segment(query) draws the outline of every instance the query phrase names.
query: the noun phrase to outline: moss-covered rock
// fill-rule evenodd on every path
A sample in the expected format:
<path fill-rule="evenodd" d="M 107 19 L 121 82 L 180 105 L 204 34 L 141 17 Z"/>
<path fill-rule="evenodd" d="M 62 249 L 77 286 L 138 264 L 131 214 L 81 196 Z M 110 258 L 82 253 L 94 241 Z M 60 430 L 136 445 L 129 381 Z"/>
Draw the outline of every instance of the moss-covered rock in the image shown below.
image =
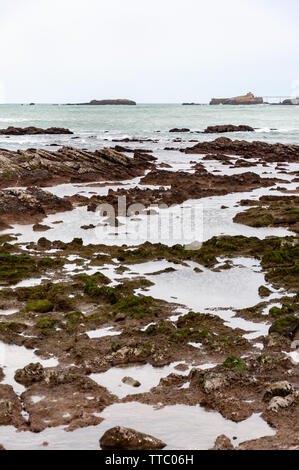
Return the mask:
<path fill-rule="evenodd" d="M 40 313 L 47 313 L 53 310 L 54 306 L 49 300 L 45 299 L 40 299 L 42 300 L 31 300 L 27 302 L 26 306 L 26 310 L 28 311 Z"/>
<path fill-rule="evenodd" d="M 284 315 L 280 315 L 278 319 L 274 322 L 270 328 L 269 333 L 269 334 L 276 333 L 288 337 L 293 337 L 298 329 L 299 329 L 299 318 L 296 316 L 292 314 L 286 314 Z"/>
<path fill-rule="evenodd" d="M 246 365 L 239 357 L 235 356 L 231 356 L 227 358 L 223 364 L 223 366 L 225 369 L 238 370 L 244 370 L 246 367 Z"/>

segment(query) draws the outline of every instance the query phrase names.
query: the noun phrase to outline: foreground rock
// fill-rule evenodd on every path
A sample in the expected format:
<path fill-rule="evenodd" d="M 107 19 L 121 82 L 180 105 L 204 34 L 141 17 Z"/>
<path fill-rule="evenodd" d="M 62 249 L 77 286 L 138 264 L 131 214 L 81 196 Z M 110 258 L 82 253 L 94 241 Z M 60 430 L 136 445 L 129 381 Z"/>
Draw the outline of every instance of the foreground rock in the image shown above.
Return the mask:
<path fill-rule="evenodd" d="M 155 450 L 162 449 L 167 445 L 158 439 L 149 435 L 141 433 L 132 429 L 118 426 L 109 430 L 104 434 L 100 440 L 100 445 L 103 450 Z"/>
<path fill-rule="evenodd" d="M 244 105 L 263 104 L 263 101 L 264 102 L 262 97 L 255 97 L 253 93 L 249 93 L 243 96 L 239 96 L 232 98 L 223 98 L 217 99 L 213 98 L 210 103 L 210 105 L 221 105 L 219 104 L 228 105 Z"/>
<path fill-rule="evenodd" d="M 22 410 L 22 406 L 20 401 L 16 394 L 11 386 L 7 385 L 0 385 L 0 426 L 12 426 L 19 427 L 24 424 L 24 419 L 21 414 Z"/>
<path fill-rule="evenodd" d="M 223 435 L 222 435 L 217 438 L 214 446 L 212 450 L 216 450 L 221 451 L 226 450 L 234 450 L 234 446 L 232 444 L 230 440 L 227 436 Z"/>
<path fill-rule="evenodd" d="M 141 383 L 133 378 L 131 377 L 124 377 L 122 380 L 123 383 L 130 386 L 137 388 L 141 386 Z"/>
<path fill-rule="evenodd" d="M 63 147 L 56 151 L 52 151 L 37 149 L 33 149 L 14 151 L 0 149 L 0 187 L 5 187 L 14 185 L 26 186 L 30 185 L 49 186 L 65 182 L 83 182 L 109 180 L 123 180 L 143 175 L 144 171 L 150 168 L 155 158 L 151 156 L 140 153 L 135 153 L 133 158 L 128 157 L 112 149 L 106 148 L 92 152 L 86 151 L 71 147 Z"/>
<path fill-rule="evenodd" d="M 15 377 L 18 382 L 23 384 L 28 388 L 21 396 L 25 410 L 29 413 L 30 419 L 30 430 L 34 432 L 39 432 L 48 427 L 67 426 L 66 431 L 72 431 L 78 428 L 97 425 L 104 420 L 98 414 L 108 406 L 118 401 L 116 397 L 88 377 L 81 373 L 80 369 L 73 367 L 62 369 L 45 369 L 39 364 L 31 364 L 25 368 L 17 371 Z M 42 397 L 37 402 L 33 397 Z"/>
<path fill-rule="evenodd" d="M 221 137 L 211 142 L 198 143 L 193 147 L 179 150 L 187 154 L 207 154 L 212 153 L 214 154 L 242 156 L 246 158 L 259 158 L 263 161 L 270 162 L 299 162 L 299 146 L 294 145 L 274 144 L 269 144 L 264 142 L 258 141 L 251 142 L 235 140 L 235 141 L 225 137 Z"/>
<path fill-rule="evenodd" d="M 238 132 L 253 132 L 254 130 L 255 129 L 250 126 L 244 125 L 237 125 L 239 126 L 233 125 L 219 125 L 215 126 L 211 126 L 207 127 L 204 132 L 205 134 L 218 133 Z"/>
<path fill-rule="evenodd" d="M 1 224 L 5 229 L 5 223 L 13 223 L 28 224 L 41 221 L 46 215 L 61 212 L 72 210 L 72 203 L 68 200 L 60 198 L 47 191 L 44 191 L 35 187 L 30 187 L 25 190 L 21 189 L 0 190 L 0 228 Z"/>
<path fill-rule="evenodd" d="M 287 227 L 292 231 L 298 233 L 299 231 L 299 197 L 294 195 L 295 196 L 262 196 L 259 201 L 245 200 L 241 201 L 241 206 L 254 206 L 243 212 L 238 213 L 234 218 L 234 222 L 239 223 L 253 227 L 279 227 L 277 226 Z"/>
<path fill-rule="evenodd" d="M 28 127 L 24 128 L 18 128 L 10 126 L 6 129 L 0 129 L 0 135 L 18 136 L 29 135 L 54 135 L 73 134 L 73 132 L 68 129 L 62 128 L 53 127 L 45 129 L 33 127 L 33 126 Z"/>

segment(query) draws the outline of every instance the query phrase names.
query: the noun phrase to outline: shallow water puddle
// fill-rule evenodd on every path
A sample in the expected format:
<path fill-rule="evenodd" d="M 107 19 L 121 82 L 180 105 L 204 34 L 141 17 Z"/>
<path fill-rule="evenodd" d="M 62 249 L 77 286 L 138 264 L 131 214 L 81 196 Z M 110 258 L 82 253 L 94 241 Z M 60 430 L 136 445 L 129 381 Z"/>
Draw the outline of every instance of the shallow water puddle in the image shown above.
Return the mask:
<path fill-rule="evenodd" d="M 6 310 L 0 309 L 0 316 L 3 315 L 3 316 L 10 315 L 11 315 L 18 312 L 18 309 L 4 309 Z"/>
<path fill-rule="evenodd" d="M 133 403 L 116 404 L 108 407 L 99 415 L 105 420 L 99 425 L 77 430 L 70 432 L 65 432 L 62 427 L 48 429 L 38 434 L 27 432 L 18 433 L 12 426 L 0 426 L 0 442 L 9 450 L 53 449 L 86 450 L 99 450 L 99 440 L 106 431 L 115 426 L 124 426 L 133 428 L 141 432 L 148 433 L 164 441 L 167 445 L 166 449 L 206 450 L 212 447 L 217 437 L 223 433 L 231 439 L 238 437 L 233 442 L 235 446 L 242 442 L 262 437 L 275 435 L 275 431 L 257 414 L 252 415 L 249 419 L 240 423 L 235 423 L 224 418 L 217 412 L 209 412 L 198 406 L 191 407 L 184 405 L 169 406 L 159 409 L 150 406 L 132 402 Z M 42 442 L 48 442 L 47 448 L 42 446 Z"/>
<path fill-rule="evenodd" d="M 105 327 L 107 328 L 102 328 L 94 330 L 87 332 L 86 333 L 90 339 L 97 338 L 105 337 L 110 336 L 117 336 L 121 334 L 122 333 L 118 331 L 118 332 L 113 330 L 113 327 Z"/>
<path fill-rule="evenodd" d="M 152 388 L 157 386 L 162 378 L 166 377 L 172 373 L 183 375 L 188 375 L 192 367 L 190 366 L 184 371 L 179 371 L 174 368 L 179 364 L 183 364 L 180 361 L 161 368 L 156 368 L 148 364 L 139 366 L 119 368 L 112 368 L 103 373 L 95 374 L 91 374 L 90 378 L 100 385 L 107 388 L 112 393 L 116 395 L 120 398 L 123 398 L 127 396 L 149 392 Z M 138 387 L 133 387 L 123 383 L 122 380 L 125 377 L 131 377 L 142 384 Z"/>
<path fill-rule="evenodd" d="M 189 263 L 189 267 L 181 266 L 176 266 L 177 271 L 148 277 L 155 284 L 149 288 L 148 294 L 155 298 L 159 298 L 172 303 L 174 299 L 179 303 L 185 305 L 191 310 L 198 312 L 202 312 L 206 309 L 210 308 L 234 308 L 239 309 L 255 305 L 261 301 L 260 297 L 258 293 L 258 288 L 265 283 L 264 274 L 258 271 L 253 269 L 258 262 L 247 257 L 244 261 L 247 266 L 235 266 L 228 270 L 217 272 L 205 268 L 194 263 Z M 130 268 L 138 272 L 142 272 L 139 266 L 135 265 Z M 239 258 L 233 262 L 243 265 L 243 259 Z M 199 266 L 203 273 L 196 273 L 193 269 Z"/>
<path fill-rule="evenodd" d="M 233 235 L 255 236 L 262 238 L 269 236 L 284 236 L 293 234 L 288 229 L 277 227 L 270 227 L 256 228 L 234 223 L 233 218 L 237 213 L 247 209 L 244 207 L 239 207 L 239 202 L 243 199 L 258 199 L 261 195 L 272 194 L 281 194 L 268 188 L 260 188 L 251 192 L 235 193 L 226 195 L 187 201 L 180 206 L 171 207 L 167 209 L 156 209 L 159 215 L 140 215 L 137 222 L 134 218 L 120 218 L 120 222 L 125 225 L 120 226 L 117 231 L 112 227 L 106 227 L 103 223 L 105 218 L 96 213 L 88 212 L 86 207 L 78 207 L 71 211 L 47 216 L 42 222 L 47 225 L 52 225 L 52 229 L 45 235 L 50 241 L 59 240 L 67 242 L 72 241 L 75 237 L 82 238 L 85 245 L 91 243 L 103 243 L 104 239 L 106 245 L 119 245 L 125 244 L 130 245 L 140 244 L 146 241 L 154 243 L 163 243 L 170 246 L 178 243 L 185 244 L 196 240 L 203 241 L 222 234 Z M 18 242 L 36 242 L 40 237 L 40 233 L 34 232 L 31 225 L 14 225 L 13 229 L 7 230 L 2 233 L 23 233 L 18 238 Z M 190 236 L 188 228 L 193 226 L 195 219 L 198 230 Z M 91 224 L 96 225 L 95 229 L 85 230 L 80 227 Z M 172 234 L 168 233 L 170 217 L 172 221 Z M 289 189 L 296 189 L 296 184 L 288 184 Z M 59 187 L 51 187 L 51 192 L 55 193 Z M 54 224 L 57 219 L 63 220 L 62 224 Z M 103 188 L 107 192 L 110 187 L 115 189 L 114 185 Z M 228 208 L 224 210 L 220 209 L 223 205 Z M 74 187 L 72 191 L 76 189 L 78 193 L 78 188 Z"/>

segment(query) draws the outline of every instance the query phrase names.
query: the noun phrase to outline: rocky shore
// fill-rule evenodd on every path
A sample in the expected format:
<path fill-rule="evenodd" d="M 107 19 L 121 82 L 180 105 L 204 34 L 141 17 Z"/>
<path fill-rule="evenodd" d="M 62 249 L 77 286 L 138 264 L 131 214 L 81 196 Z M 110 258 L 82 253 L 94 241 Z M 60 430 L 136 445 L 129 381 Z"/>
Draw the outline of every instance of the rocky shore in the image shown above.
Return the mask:
<path fill-rule="evenodd" d="M 0 250 L 0 444 L 0 450 L 18 445 L 26 435 L 27 443 L 37 435 L 40 446 L 51 448 L 54 434 L 64 433 L 64 442 L 80 440 L 89 432 L 95 434 L 97 449 L 120 450 L 180 448 L 179 438 L 172 442 L 169 436 L 182 427 L 188 439 L 193 438 L 191 430 L 198 411 L 202 412 L 202 435 L 210 419 L 216 419 L 207 448 L 218 450 L 299 450 L 299 372 L 296 347 L 299 338 L 299 254 L 298 173 L 294 164 L 299 162 L 299 146 L 221 138 L 178 148 L 182 157 L 176 167 L 171 151 L 165 161 L 154 139 L 119 137 L 125 145 L 91 151 L 65 146 L 55 152 L 39 149 L 13 151 L 0 149 Z M 142 218 L 154 215 L 154 206 L 204 203 L 205 230 L 213 228 L 215 235 L 207 235 L 202 244 L 184 245 L 179 241 L 168 245 L 160 240 L 131 243 L 122 241 L 124 217 L 114 223 L 95 213 L 100 204 L 111 204 L 117 210 L 119 196 L 126 196 L 126 205 L 143 204 Z M 249 126 L 208 126 L 206 133 L 255 131 Z M 163 425 L 150 432 L 141 427 L 150 413 L 149 425 L 159 415 Z M 7 439 L 8 425 L 18 431 L 12 440 Z M 140 219 L 133 213 L 127 213 L 126 218 L 134 223 Z M 68 185 L 49 191 L 40 188 L 62 184 Z M 187 128 L 174 128 L 173 132 L 190 132 Z M 181 224 L 179 210 L 173 220 Z M 108 233 L 101 232 L 103 226 L 108 226 Z M 117 242 L 110 242 L 111 231 Z M 238 425 L 245 426 L 239 436 Z M 57 218 L 46 217 L 59 212 Z M 72 229 L 70 241 L 66 237 Z"/>
<path fill-rule="evenodd" d="M 163 259 L 181 264 L 196 262 L 199 268 L 205 266 L 210 270 L 217 266 L 220 256 L 232 260 L 241 255 L 260 259 L 267 279 L 290 294 L 298 289 L 298 279 L 295 266 L 298 262 L 298 245 L 295 238 L 260 240 L 256 238 L 236 237 L 217 237 L 205 243 L 201 249 L 188 251 L 179 246 L 169 247 L 147 243 L 134 249 L 101 245 L 84 245 L 77 239 L 71 243 L 51 242 L 42 237 L 37 244 L 30 243 L 25 253 L 22 246 L 10 244 L 7 239 L 1 238 L 0 281 L 8 283 L 0 292 L 0 308 L 14 308 L 16 313 L 0 317 L 0 338 L 3 343 L 37 351 L 35 362 L 15 371 L 14 380 L 26 389 L 18 396 L 12 386 L 5 382 L 5 367 L 0 386 L 0 426 L 10 425 L 24 431 L 38 433 L 50 427 L 64 426 L 67 431 L 98 425 L 102 422 L 101 411 L 113 404 L 138 403 L 149 405 L 170 406 L 178 404 L 192 406 L 199 404 L 206 409 L 216 411 L 231 422 L 240 423 L 257 413 L 277 431 L 274 436 L 242 444 L 241 448 L 258 449 L 299 448 L 298 435 L 293 432 L 298 415 L 298 368 L 288 355 L 292 350 L 292 342 L 298 338 L 299 325 L 297 296 L 291 297 L 285 293 L 280 300 L 283 306 L 280 310 L 264 297 L 258 305 L 235 312 L 236 316 L 253 322 L 268 321 L 268 335 L 258 340 L 262 342 L 262 349 L 256 348 L 256 339 L 249 340 L 244 337 L 245 331 L 227 326 L 217 315 L 191 311 L 174 322 L 168 320 L 178 306 L 149 297 L 146 292 L 150 284 L 146 276 L 133 279 L 124 274 L 116 286 L 111 286 L 111 279 L 100 272 L 103 264 L 111 263 L 116 267 L 123 268 L 157 259 Z M 159 384 L 147 392 L 132 392 L 124 398 L 118 397 L 96 382 L 95 376 L 120 365 L 125 367 L 150 364 L 155 367 L 167 366 L 175 362 L 179 364 L 174 373 L 160 379 Z M 99 437 L 102 448 L 121 449 L 162 448 L 165 444 L 151 436 L 140 435 L 138 430 L 116 428 Z M 38 273 L 48 277 L 47 281 L 36 287 L 13 287 L 16 283 Z M 117 336 L 89 337 L 91 331 L 96 331 L 108 326 L 116 330 Z M 63 268 L 70 256 L 77 258 L 78 273 L 67 273 Z M 55 367 L 44 367 L 40 362 L 54 355 L 60 363 Z M 98 267 L 98 272 L 88 276 L 83 261 Z M 214 363 L 207 371 L 201 366 L 207 362 Z M 190 372 L 182 374 L 187 364 L 191 364 Z M 270 313 L 265 317 L 261 312 L 268 307 Z M 25 419 L 24 411 L 29 414 L 29 419 Z M 142 444 L 136 442 L 137 437 L 141 439 Z M 127 375 L 124 367 L 123 377 Z"/>

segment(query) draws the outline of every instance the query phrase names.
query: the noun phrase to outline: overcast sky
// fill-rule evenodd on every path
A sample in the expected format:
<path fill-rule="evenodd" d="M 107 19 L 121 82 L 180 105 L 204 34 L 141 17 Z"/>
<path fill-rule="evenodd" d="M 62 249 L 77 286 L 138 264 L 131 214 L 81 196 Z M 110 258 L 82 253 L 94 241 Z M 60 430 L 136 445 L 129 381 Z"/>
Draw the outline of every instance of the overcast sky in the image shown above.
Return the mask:
<path fill-rule="evenodd" d="M 88 101 L 93 98 L 129 98 L 141 102 L 180 102 L 187 101 L 206 102 L 212 97 L 233 96 L 251 91 L 258 95 L 288 95 L 292 93 L 292 85 L 297 79 L 299 95 L 299 4 L 297 0 L 93 0 L 0 0 L 0 102 L 75 102 Z"/>

